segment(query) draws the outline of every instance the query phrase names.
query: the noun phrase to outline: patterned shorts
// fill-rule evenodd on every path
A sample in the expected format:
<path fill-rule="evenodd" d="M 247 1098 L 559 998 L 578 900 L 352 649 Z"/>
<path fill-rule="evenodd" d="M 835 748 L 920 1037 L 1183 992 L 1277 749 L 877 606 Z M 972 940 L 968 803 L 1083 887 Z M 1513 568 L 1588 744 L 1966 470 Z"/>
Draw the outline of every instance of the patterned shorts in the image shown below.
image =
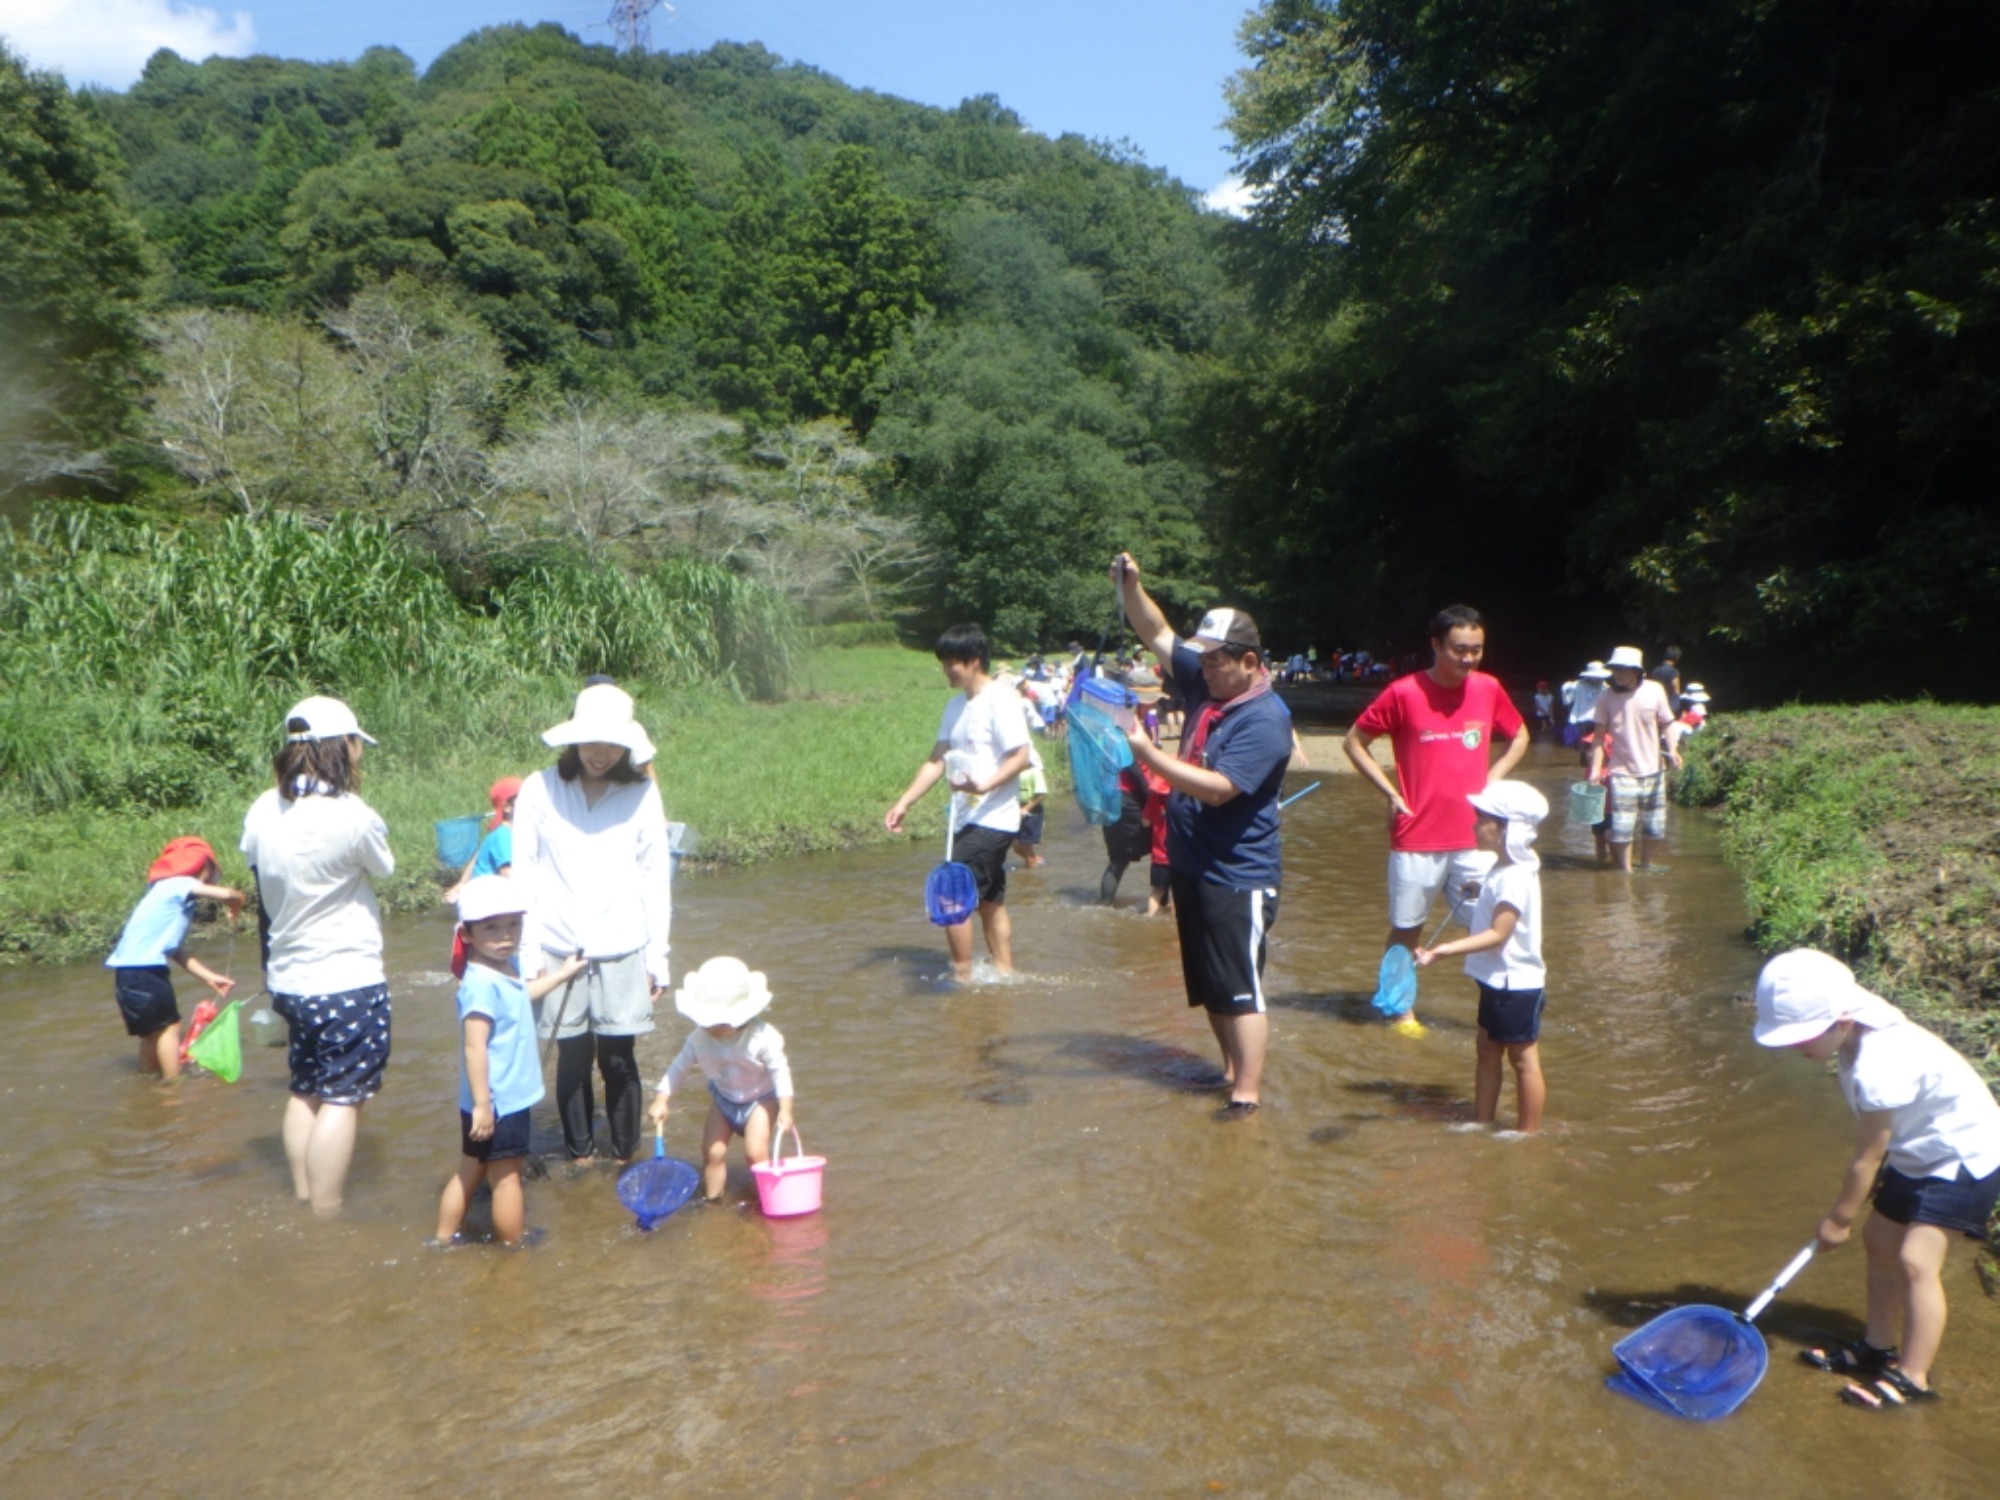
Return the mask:
<path fill-rule="evenodd" d="M 391 999 L 386 983 L 319 997 L 272 994 L 272 1009 L 288 1022 L 290 1037 L 288 1057 L 292 1093 L 334 1104 L 359 1105 L 379 1091 L 391 1050 Z"/>
<path fill-rule="evenodd" d="M 1666 834 L 1666 797 L 1664 772 L 1645 777 L 1613 772 L 1609 779 L 1609 842 L 1616 844 L 1633 843 L 1635 829 L 1651 840 L 1663 839 Z"/>

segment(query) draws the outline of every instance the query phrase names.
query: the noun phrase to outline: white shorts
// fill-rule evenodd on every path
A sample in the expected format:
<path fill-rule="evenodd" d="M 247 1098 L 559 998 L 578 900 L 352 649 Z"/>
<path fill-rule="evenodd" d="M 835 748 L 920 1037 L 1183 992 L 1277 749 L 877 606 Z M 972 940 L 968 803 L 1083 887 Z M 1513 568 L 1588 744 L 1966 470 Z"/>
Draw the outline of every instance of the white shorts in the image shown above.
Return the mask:
<path fill-rule="evenodd" d="M 1421 928 L 1428 920 L 1434 898 L 1444 889 L 1448 901 L 1461 904 L 1457 919 L 1463 922 L 1470 913 L 1473 898 L 1463 894 L 1465 882 L 1481 880 L 1494 863 L 1496 856 L 1474 849 L 1435 852 L 1391 851 L 1389 868 L 1389 896 L 1392 927 L 1402 929 Z"/>

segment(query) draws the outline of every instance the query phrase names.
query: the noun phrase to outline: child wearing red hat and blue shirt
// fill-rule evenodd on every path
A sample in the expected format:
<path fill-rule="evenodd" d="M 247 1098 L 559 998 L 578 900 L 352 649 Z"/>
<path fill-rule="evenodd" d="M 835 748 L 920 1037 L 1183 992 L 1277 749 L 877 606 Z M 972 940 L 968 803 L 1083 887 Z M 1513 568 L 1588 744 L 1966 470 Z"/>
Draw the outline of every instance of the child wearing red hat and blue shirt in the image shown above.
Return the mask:
<path fill-rule="evenodd" d="M 198 898 L 228 904 L 233 920 L 246 902 L 242 891 L 216 884 L 220 871 L 212 847 L 196 836 L 171 839 L 147 871 L 148 889 L 127 920 L 117 944 L 104 965 L 114 972 L 115 996 L 129 1035 L 139 1038 L 138 1061 L 140 1072 L 170 1080 L 180 1074 L 180 1016 L 171 980 L 169 961 L 178 965 L 226 999 L 235 981 L 185 953 L 184 946 Z"/>

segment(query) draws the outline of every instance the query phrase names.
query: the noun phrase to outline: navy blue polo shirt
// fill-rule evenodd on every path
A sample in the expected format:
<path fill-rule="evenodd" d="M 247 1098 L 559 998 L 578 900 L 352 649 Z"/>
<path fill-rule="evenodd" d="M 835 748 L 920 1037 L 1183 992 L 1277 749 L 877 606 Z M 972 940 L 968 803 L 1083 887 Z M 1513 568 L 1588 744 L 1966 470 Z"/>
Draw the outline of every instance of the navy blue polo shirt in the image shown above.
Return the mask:
<path fill-rule="evenodd" d="M 1214 808 L 1181 791 L 1172 792 L 1167 809 L 1169 863 L 1174 870 L 1214 883 L 1242 889 L 1277 887 L 1281 872 L 1278 802 L 1293 748 L 1290 711 L 1274 692 L 1265 691 L 1231 701 L 1209 733 L 1198 763 L 1225 776 L 1237 787 L 1239 795 Z M 1200 712 L 1212 700 L 1201 672 L 1199 655 L 1185 642 L 1177 639 L 1169 666 L 1186 706 L 1183 734 L 1192 737 Z"/>

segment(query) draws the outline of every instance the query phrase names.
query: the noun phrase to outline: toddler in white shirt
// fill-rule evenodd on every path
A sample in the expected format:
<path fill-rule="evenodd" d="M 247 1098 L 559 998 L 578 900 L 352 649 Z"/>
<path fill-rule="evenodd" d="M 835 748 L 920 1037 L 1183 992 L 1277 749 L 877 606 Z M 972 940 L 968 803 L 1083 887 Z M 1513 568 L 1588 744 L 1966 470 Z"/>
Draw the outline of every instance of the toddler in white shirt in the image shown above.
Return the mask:
<path fill-rule="evenodd" d="M 760 1015 L 772 1001 L 765 976 L 732 957 L 716 957 L 685 978 L 675 997 L 677 1010 L 696 1025 L 660 1082 L 648 1114 L 659 1125 L 666 1121 L 673 1089 L 698 1067 L 711 1099 L 703 1139 L 702 1189 L 705 1199 L 718 1202 L 726 1186 L 728 1149 L 733 1136 L 742 1134 L 748 1164 L 768 1162 L 774 1135 L 793 1128 L 793 1085 L 781 1033 Z"/>

